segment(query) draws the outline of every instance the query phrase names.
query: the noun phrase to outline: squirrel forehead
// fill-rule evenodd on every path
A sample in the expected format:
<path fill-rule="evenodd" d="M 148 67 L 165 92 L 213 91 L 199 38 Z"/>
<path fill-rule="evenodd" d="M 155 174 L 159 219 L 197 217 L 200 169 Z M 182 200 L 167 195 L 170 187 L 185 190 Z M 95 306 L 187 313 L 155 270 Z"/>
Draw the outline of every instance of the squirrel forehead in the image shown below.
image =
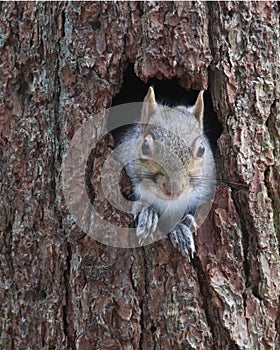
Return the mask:
<path fill-rule="evenodd" d="M 199 122 L 193 114 L 184 106 L 180 106 L 173 108 L 166 106 L 160 105 L 157 109 L 157 111 L 152 115 L 146 128 L 145 136 L 150 133 L 150 132 L 156 136 L 156 138 L 161 138 L 167 136 L 172 138 L 172 136 L 176 136 L 184 140 L 184 142 L 188 144 L 192 144 L 197 137 L 203 133 L 200 127 Z"/>

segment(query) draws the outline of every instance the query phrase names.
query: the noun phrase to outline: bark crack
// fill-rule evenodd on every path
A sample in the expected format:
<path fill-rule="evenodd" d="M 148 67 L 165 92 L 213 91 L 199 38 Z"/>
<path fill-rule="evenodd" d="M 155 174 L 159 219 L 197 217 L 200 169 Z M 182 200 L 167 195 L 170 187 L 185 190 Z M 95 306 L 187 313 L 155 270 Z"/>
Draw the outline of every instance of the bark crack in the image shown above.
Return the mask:
<path fill-rule="evenodd" d="M 145 349 L 145 321 L 147 319 L 147 315 L 145 311 L 147 309 L 146 300 L 146 295 L 148 295 L 148 289 L 149 281 L 147 265 L 147 260 L 145 248 L 143 247 L 140 252 L 139 247 L 136 252 L 135 250 L 137 256 L 141 258 L 139 259 L 138 264 L 138 268 L 142 268 L 140 267 L 143 266 L 143 269 L 141 274 L 141 278 L 139 277 L 138 276 L 139 280 L 143 281 L 143 286 L 141 289 L 140 286 L 136 286 L 134 278 L 132 269 L 130 269 L 130 278 L 132 287 L 135 293 L 138 297 L 139 303 L 140 315 L 139 326 L 140 324 L 139 343 L 139 349 Z M 137 252 L 139 249 L 139 255 Z"/>
<path fill-rule="evenodd" d="M 62 163 L 63 144 L 62 137 L 61 95 L 61 83 L 59 75 L 61 64 L 60 60 L 61 50 L 61 38 L 58 39 L 56 45 L 56 52 L 57 52 L 55 64 L 54 81 L 54 124 L 54 132 L 55 134 L 54 143 L 53 174 L 53 184 L 54 198 L 56 198 L 60 188 L 57 188 L 59 175 L 57 171 L 57 165 Z M 67 349 L 76 350 L 74 325 L 73 316 L 71 281 L 71 268 L 72 252 L 70 243 L 66 241 L 65 246 L 66 251 L 65 258 L 65 264 L 66 266 L 63 274 L 65 290 L 65 303 L 62 309 L 63 328 L 66 339 Z M 61 19 L 61 37 L 63 38 L 65 34 L 65 11 L 64 8 L 58 16 L 54 11 L 53 16 Z M 55 202 L 54 205 L 54 209 L 61 231 L 63 230 L 62 216 Z"/>
<path fill-rule="evenodd" d="M 146 309 L 145 300 L 145 296 L 148 295 L 148 283 L 149 279 L 148 278 L 147 261 L 145 248 L 143 246 L 142 250 L 143 254 L 142 254 L 144 262 L 143 260 L 143 264 L 144 268 L 143 274 L 144 288 L 144 295 L 143 295 L 139 304 L 141 310 L 140 321 L 141 330 L 139 342 L 140 349 L 144 349 L 145 346 L 144 341 L 145 321 L 145 307 Z"/>
<path fill-rule="evenodd" d="M 238 350 L 239 348 L 231 337 L 229 331 L 225 328 L 220 320 L 219 312 L 216 306 L 212 303 L 213 297 L 213 293 L 209 284 L 209 282 L 200 262 L 199 257 L 195 256 L 193 261 L 193 265 L 196 271 L 198 279 L 200 290 L 203 300 L 203 304 L 202 308 L 205 312 L 206 319 L 213 339 L 213 343 L 212 350 L 223 350 L 227 349 L 234 350 Z"/>
<path fill-rule="evenodd" d="M 70 280 L 71 270 L 71 265 L 72 253 L 70 244 L 68 241 L 67 245 L 66 268 L 64 271 L 65 294 L 65 304 L 63 307 L 63 321 L 64 333 L 67 339 L 67 345 L 69 349 L 76 350 L 75 338 L 75 334 L 73 320 L 72 296 Z"/>
<path fill-rule="evenodd" d="M 279 224 L 280 226 L 279 216 L 277 213 L 277 209 L 279 205 L 279 186 L 277 194 L 277 187 L 273 189 L 273 187 L 270 177 L 274 171 L 274 169 L 277 165 L 277 152 L 278 146 L 277 144 L 279 136 L 279 131 L 276 124 L 276 120 L 272 117 L 277 115 L 277 111 L 276 106 L 277 101 L 275 99 L 271 105 L 270 114 L 267 119 L 266 124 L 267 132 L 269 133 L 271 141 L 273 145 L 272 151 L 274 164 L 271 166 L 267 166 L 267 167 L 264 173 L 264 181 L 269 199 L 271 200 L 274 220 L 274 229 L 276 233 L 277 238 L 280 239 L 280 233 Z M 278 174 L 277 168 L 274 173 Z M 277 177 L 276 182 L 277 184 Z"/>

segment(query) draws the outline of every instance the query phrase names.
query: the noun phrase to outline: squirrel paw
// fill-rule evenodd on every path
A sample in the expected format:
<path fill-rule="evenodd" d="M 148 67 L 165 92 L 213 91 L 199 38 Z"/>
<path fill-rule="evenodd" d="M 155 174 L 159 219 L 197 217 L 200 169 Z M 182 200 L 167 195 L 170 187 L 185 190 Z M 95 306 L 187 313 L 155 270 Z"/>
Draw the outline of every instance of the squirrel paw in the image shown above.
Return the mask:
<path fill-rule="evenodd" d="M 138 238 L 139 236 L 139 242 L 140 244 L 152 233 L 156 230 L 158 222 L 158 215 L 152 209 L 148 208 L 143 208 L 141 212 L 140 212 L 137 217 L 138 225 L 137 223 L 136 234 Z"/>
<path fill-rule="evenodd" d="M 185 221 L 185 223 L 192 231 L 196 231 L 198 228 L 198 226 L 195 220 L 193 215 L 189 214 L 187 214 L 182 221 Z"/>
<path fill-rule="evenodd" d="M 176 225 L 176 226 L 170 233 L 169 235 L 172 243 L 174 247 L 175 247 L 180 251 L 182 255 L 186 256 L 190 255 L 192 259 L 194 257 L 195 249 L 194 241 L 192 233 L 188 226 L 182 223 L 180 223 Z"/>

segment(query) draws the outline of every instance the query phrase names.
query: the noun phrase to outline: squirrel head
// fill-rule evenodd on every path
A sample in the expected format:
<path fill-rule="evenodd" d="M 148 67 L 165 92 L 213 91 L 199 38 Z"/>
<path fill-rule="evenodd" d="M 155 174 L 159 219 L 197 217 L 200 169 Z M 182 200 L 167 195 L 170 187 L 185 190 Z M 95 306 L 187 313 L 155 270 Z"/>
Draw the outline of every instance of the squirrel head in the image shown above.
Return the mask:
<path fill-rule="evenodd" d="M 207 141 L 203 133 L 203 116 L 204 110 L 203 95 L 203 91 L 200 92 L 196 101 L 195 105 L 191 107 L 179 106 L 172 108 L 157 103 L 155 97 L 154 89 L 150 87 L 144 100 L 141 118 L 141 136 L 137 145 L 137 160 L 135 166 L 141 185 L 142 190 L 152 192 L 157 196 L 165 200 L 170 200 L 175 199 L 186 193 L 195 189 L 196 183 L 202 175 L 204 162 L 209 146 Z"/>

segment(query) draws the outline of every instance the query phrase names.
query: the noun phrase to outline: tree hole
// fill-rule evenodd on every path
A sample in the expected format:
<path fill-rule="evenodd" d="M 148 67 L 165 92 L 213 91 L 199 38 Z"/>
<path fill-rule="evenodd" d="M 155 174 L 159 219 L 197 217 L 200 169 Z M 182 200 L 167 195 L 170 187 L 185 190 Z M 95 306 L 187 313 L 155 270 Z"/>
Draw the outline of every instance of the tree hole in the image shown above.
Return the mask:
<path fill-rule="evenodd" d="M 153 86 L 155 91 L 157 101 L 160 103 L 165 104 L 171 107 L 179 105 L 184 105 L 189 106 L 194 105 L 199 92 L 200 91 L 191 90 L 187 91 L 179 85 L 179 79 L 167 80 L 159 80 L 155 78 L 150 78 L 147 84 L 146 84 L 138 78 L 134 72 L 133 64 L 130 63 L 124 75 L 123 85 L 121 91 L 112 101 L 112 107 L 123 104 L 126 104 L 134 102 L 142 102 L 147 92 L 149 86 Z M 204 111 L 204 129 L 205 133 L 208 138 L 214 154 L 217 146 L 217 141 L 222 131 L 222 127 L 213 108 L 213 106 L 210 95 L 207 90 L 204 94 L 204 102 L 205 106 Z M 122 135 L 130 126 L 126 125 L 128 120 L 127 114 L 128 115 L 132 124 L 140 120 L 140 110 L 136 113 L 128 110 L 126 115 L 121 116 L 122 120 L 115 121 L 109 114 L 108 123 L 108 129 L 112 131 L 112 135 L 117 145 L 119 143 Z M 117 125 L 125 125 L 122 127 L 114 128 Z"/>
<path fill-rule="evenodd" d="M 124 215 L 117 209 L 109 205 L 103 195 L 98 182 L 98 177 L 106 156 L 116 148 L 121 142 L 122 137 L 125 132 L 136 123 L 140 121 L 141 109 L 141 103 L 136 104 L 132 102 L 142 102 L 147 92 L 149 86 L 153 86 L 155 91 L 157 101 L 162 104 L 165 104 L 171 107 L 182 105 L 190 106 L 195 104 L 199 91 L 191 90 L 187 91 L 179 85 L 179 79 L 167 80 L 159 80 L 155 78 L 150 78 L 147 85 L 137 77 L 131 63 L 124 74 L 123 86 L 118 95 L 112 100 L 112 107 L 124 105 L 117 114 L 113 113 L 110 108 L 107 123 L 107 130 L 112 131 L 102 140 L 101 140 L 91 155 L 89 159 L 86 175 L 86 181 L 89 198 L 98 210 L 99 214 L 107 220 L 117 221 L 126 226 L 133 226 L 131 215 Z M 204 95 L 205 112 L 204 121 L 205 132 L 209 140 L 214 153 L 217 146 L 217 140 L 221 133 L 222 128 L 214 111 L 209 93 L 206 91 Z M 130 201 L 136 200 L 133 194 L 131 183 L 124 170 L 119 174 L 119 189 L 124 198 Z M 108 146 L 106 148 L 106 141 Z"/>

